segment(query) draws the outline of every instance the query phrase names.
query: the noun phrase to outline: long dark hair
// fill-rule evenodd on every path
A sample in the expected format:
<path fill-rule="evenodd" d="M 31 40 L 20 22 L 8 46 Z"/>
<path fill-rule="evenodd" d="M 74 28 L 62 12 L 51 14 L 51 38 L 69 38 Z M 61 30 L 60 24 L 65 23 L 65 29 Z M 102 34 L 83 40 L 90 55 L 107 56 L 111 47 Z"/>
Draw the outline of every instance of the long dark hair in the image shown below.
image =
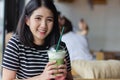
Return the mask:
<path fill-rule="evenodd" d="M 73 27 L 71 21 L 67 18 L 64 16 L 63 15 L 63 19 L 65 19 L 65 22 L 63 26 L 65 27 L 64 34 L 69 33 L 67 32 L 73 31 Z"/>
<path fill-rule="evenodd" d="M 58 40 L 60 35 L 59 31 L 58 20 L 57 10 L 55 6 L 52 1 L 53 0 L 30 0 L 29 2 L 24 9 L 22 14 L 19 20 L 18 25 L 16 31 L 16 33 L 19 37 L 21 43 L 27 46 L 29 46 L 33 47 L 34 43 L 34 40 L 33 35 L 29 28 L 26 24 L 25 21 L 26 16 L 29 17 L 32 15 L 33 11 L 37 9 L 42 6 L 46 7 L 47 8 L 52 11 L 54 17 L 54 21 L 53 28 L 50 34 L 46 37 L 45 42 L 46 43 L 50 46 L 56 44 Z"/>

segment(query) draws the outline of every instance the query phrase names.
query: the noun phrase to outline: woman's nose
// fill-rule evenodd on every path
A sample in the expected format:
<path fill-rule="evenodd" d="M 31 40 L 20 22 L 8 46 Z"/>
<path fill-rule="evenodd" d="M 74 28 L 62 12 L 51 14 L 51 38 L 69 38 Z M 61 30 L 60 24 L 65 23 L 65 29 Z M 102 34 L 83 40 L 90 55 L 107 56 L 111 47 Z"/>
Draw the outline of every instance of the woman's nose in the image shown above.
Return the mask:
<path fill-rule="evenodd" d="M 44 19 L 41 23 L 41 27 L 45 28 L 47 25 L 46 21 Z"/>

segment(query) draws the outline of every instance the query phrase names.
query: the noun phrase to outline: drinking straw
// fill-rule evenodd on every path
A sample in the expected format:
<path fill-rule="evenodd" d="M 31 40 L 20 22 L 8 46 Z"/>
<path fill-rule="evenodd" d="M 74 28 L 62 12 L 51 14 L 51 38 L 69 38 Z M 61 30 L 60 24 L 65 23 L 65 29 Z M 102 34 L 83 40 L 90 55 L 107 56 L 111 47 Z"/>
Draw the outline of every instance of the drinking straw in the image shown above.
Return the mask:
<path fill-rule="evenodd" d="M 64 27 L 63 26 L 62 31 L 60 37 L 57 44 L 56 51 L 57 52 L 59 48 L 61 39 L 64 31 Z"/>

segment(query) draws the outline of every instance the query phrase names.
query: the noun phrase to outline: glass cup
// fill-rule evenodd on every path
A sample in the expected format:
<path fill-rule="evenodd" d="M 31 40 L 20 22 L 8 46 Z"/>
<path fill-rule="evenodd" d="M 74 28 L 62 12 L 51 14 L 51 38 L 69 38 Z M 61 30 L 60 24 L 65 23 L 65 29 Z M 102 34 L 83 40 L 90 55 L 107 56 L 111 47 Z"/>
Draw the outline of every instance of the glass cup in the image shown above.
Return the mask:
<path fill-rule="evenodd" d="M 49 48 L 51 49 L 48 50 L 48 54 L 49 60 L 50 62 L 55 61 L 56 61 L 56 65 L 58 66 L 62 64 L 64 64 L 64 60 L 66 52 L 64 47 L 63 46 L 59 46 L 59 48 L 57 52 L 56 50 L 56 45 Z"/>

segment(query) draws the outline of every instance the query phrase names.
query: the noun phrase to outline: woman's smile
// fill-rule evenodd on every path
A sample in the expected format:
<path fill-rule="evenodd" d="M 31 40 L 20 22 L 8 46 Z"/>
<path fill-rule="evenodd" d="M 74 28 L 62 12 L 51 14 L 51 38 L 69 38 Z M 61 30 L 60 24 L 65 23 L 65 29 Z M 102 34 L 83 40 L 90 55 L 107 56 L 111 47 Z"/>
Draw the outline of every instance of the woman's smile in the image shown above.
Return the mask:
<path fill-rule="evenodd" d="M 40 36 L 44 36 L 46 34 L 47 30 L 38 30 L 38 31 L 40 35 Z"/>

